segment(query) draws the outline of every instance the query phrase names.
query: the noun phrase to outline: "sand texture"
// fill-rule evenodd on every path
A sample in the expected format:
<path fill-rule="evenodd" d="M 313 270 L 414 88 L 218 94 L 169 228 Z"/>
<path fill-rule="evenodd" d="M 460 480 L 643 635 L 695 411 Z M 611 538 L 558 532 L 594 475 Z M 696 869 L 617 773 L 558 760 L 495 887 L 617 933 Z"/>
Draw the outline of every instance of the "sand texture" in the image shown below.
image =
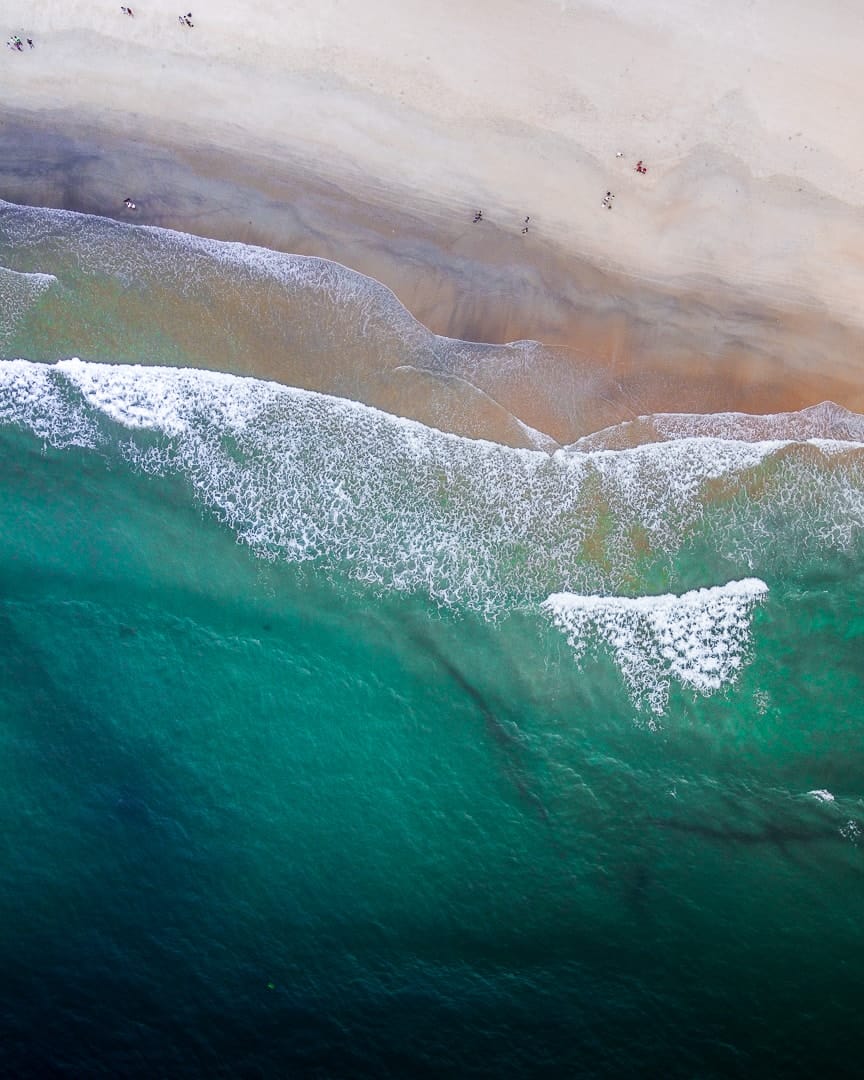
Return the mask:
<path fill-rule="evenodd" d="M 820 4 L 633 0 L 612 4 L 534 0 L 308 2 L 241 5 L 209 0 L 185 29 L 166 0 L 152 0 L 128 18 L 112 3 L 6 1 L 4 33 L 32 37 L 36 48 L 3 52 L 0 124 L 0 197 L 16 202 L 76 209 L 337 260 L 385 283 L 420 321 L 438 334 L 492 343 L 533 338 L 553 346 L 557 369 L 596 367 L 597 428 L 652 411 L 794 410 L 828 398 L 864 411 L 864 144 L 858 136 L 864 85 L 860 56 L 864 10 L 848 0 Z M 509 386 L 519 419 L 565 443 L 586 433 L 584 409 L 573 423 L 574 398 L 544 391 L 542 367 Z M 138 201 L 134 218 L 121 205 L 126 194 Z M 402 389 L 392 391 L 393 408 L 406 408 Z M 611 211 L 601 204 L 607 190 L 615 195 Z"/>

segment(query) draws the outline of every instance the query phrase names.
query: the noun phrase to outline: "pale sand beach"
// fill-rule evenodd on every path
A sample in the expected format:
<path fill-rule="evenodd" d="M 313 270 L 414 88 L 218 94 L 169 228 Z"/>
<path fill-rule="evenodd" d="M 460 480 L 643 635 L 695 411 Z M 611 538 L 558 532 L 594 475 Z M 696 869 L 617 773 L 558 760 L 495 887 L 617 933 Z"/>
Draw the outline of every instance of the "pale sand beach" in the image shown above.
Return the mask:
<path fill-rule="evenodd" d="M 14 202 L 74 209 L 336 260 L 388 285 L 413 315 L 436 333 L 487 343 L 534 339 L 556 347 L 553 367 L 578 369 L 570 397 L 535 367 L 508 376 L 505 408 L 564 443 L 593 427 L 575 396 L 590 386 L 597 428 L 650 411 L 780 411 L 830 400 L 864 411 L 864 208 L 864 146 L 858 136 L 864 81 L 858 56 L 864 13 L 856 4 L 658 2 L 630 0 L 617 4 L 532 0 L 387 4 L 383 1 L 242 5 L 210 0 L 185 28 L 165 0 L 153 0 L 127 18 L 114 3 L 7 1 L 3 34 L 33 38 L 34 49 L 4 50 L 0 120 L 0 197 Z M 275 356 L 255 373 L 292 380 Z M 414 416 L 410 401 L 393 394 L 381 403 Z M 601 204 L 607 190 L 615 194 L 611 211 Z"/>

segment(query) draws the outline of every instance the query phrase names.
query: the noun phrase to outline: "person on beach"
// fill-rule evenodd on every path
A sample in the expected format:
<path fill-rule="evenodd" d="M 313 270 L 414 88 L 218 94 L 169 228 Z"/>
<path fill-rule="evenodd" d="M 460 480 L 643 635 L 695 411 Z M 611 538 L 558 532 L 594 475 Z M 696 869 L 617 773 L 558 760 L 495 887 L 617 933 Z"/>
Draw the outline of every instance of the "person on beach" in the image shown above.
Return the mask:
<path fill-rule="evenodd" d="M 28 38 L 27 43 L 30 49 L 32 49 L 35 47 L 32 39 Z"/>
<path fill-rule="evenodd" d="M 482 210 L 477 210 L 474 215 L 473 222 L 477 223 L 483 220 L 483 215 Z"/>
<path fill-rule="evenodd" d="M 127 209 L 134 210 L 138 209 L 136 205 L 131 198 L 127 197 L 123 201 L 124 205 Z"/>

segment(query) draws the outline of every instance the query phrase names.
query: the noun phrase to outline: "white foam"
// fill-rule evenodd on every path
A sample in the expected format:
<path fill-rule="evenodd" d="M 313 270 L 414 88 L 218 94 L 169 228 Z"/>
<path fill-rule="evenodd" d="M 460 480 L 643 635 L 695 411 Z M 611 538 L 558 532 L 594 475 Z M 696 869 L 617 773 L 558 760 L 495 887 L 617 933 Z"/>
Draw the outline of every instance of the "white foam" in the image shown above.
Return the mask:
<path fill-rule="evenodd" d="M 741 668 L 749 642 L 752 607 L 768 593 L 767 585 L 759 579 L 749 578 L 719 586 L 691 591 L 678 596 L 671 594 L 635 597 L 581 596 L 563 592 L 549 596 L 543 606 L 565 633 L 578 661 L 582 660 L 593 639 L 598 638 L 611 649 L 634 702 L 660 716 L 665 710 L 672 679 L 707 696 L 732 682 Z"/>
<path fill-rule="evenodd" d="M 808 795 L 822 802 L 835 802 L 835 797 L 828 789 L 815 789 L 807 792 Z"/>
<path fill-rule="evenodd" d="M 57 280 L 52 274 L 28 273 L 10 270 L 0 265 L 0 348 L 5 347 L 17 331 L 20 323 L 28 311 Z"/>
<path fill-rule="evenodd" d="M 69 243 L 73 250 L 76 273 L 111 275 L 123 280 L 134 278 L 139 284 L 171 278 L 176 292 L 187 297 L 201 290 L 208 295 L 213 276 L 231 272 L 235 286 L 243 280 L 255 287 L 256 292 L 266 296 L 262 286 L 278 283 L 293 291 L 318 296 L 349 315 L 353 334 L 362 337 L 369 327 L 396 326 L 403 342 L 435 337 L 405 309 L 392 290 L 380 282 L 332 260 L 288 253 L 233 241 L 223 241 L 153 226 L 136 225 L 72 211 L 22 206 L 0 200 L 3 217 L 3 243 L 15 250 L 56 246 L 59 240 Z"/>
<path fill-rule="evenodd" d="M 704 415 L 692 414 L 658 414 L 643 419 L 652 420 L 659 435 L 672 439 L 688 435 L 717 435 L 742 441 L 757 440 L 774 437 L 804 441 L 821 439 L 860 442 L 864 439 L 864 416 L 852 412 L 830 401 L 825 401 L 795 412 L 767 414 L 749 414 L 738 412 L 727 412 Z"/>
<path fill-rule="evenodd" d="M 746 443 L 713 437 L 689 437 L 674 442 L 646 444 L 632 449 L 592 451 L 587 455 L 604 478 L 613 511 L 639 523 L 656 534 L 667 535 L 678 530 L 692 518 L 699 490 L 705 482 L 756 467 L 768 456 L 788 443 L 776 440 Z M 568 449 L 561 454 L 573 454 Z"/>
<path fill-rule="evenodd" d="M 572 446 L 579 449 L 633 445 L 633 441 L 669 441 L 697 437 L 715 437 L 744 442 L 756 442 L 772 439 L 819 442 L 843 442 L 864 445 L 864 415 L 854 413 L 830 401 L 825 402 L 794 412 L 763 414 L 749 414 L 738 412 L 723 412 L 708 414 L 662 413 L 646 414 L 585 436 Z"/>
<path fill-rule="evenodd" d="M 360 404 L 271 382 L 203 370 L 94 364 L 68 359 L 51 366 L 21 361 L 0 362 L 0 422 L 22 424 L 53 445 L 111 446 L 137 468 L 155 474 L 183 475 L 203 502 L 262 556 L 306 561 L 384 588 L 426 591 L 437 603 L 463 605 L 491 616 L 517 606 L 534 610 L 554 589 L 579 594 L 618 592 L 645 551 L 646 534 L 652 556 L 676 552 L 700 524 L 704 483 L 721 476 L 733 479 L 789 443 L 741 443 L 697 437 L 630 450 L 546 453 L 505 447 L 443 433 Z M 772 472 L 772 482 L 787 485 L 763 510 L 772 516 L 788 498 L 790 522 L 820 544 L 840 520 L 848 540 L 864 514 L 861 486 L 846 481 L 860 466 L 844 462 L 829 484 L 810 460 L 801 467 L 793 459 Z M 757 518 L 740 528 L 731 506 L 730 535 L 749 544 L 738 562 L 777 557 L 777 532 Z M 810 512 L 802 525 L 795 486 L 802 468 L 814 500 L 828 493 L 820 532 L 812 527 L 819 515 Z M 743 499 L 740 513 L 759 515 L 761 503 Z M 593 555 L 599 535 L 603 550 Z"/>
<path fill-rule="evenodd" d="M 96 425 L 81 407 L 80 401 L 72 400 L 64 393 L 63 380 L 59 378 L 57 367 L 20 360 L 0 361 L 0 423 L 7 424 L 14 423 L 27 427 L 38 437 L 54 447 L 61 448 L 73 445 L 95 447 L 101 439 Z"/>
<path fill-rule="evenodd" d="M 864 442 L 848 440 L 831 439 L 823 438 L 811 438 L 806 440 L 806 443 L 815 447 L 821 451 L 825 456 L 836 456 L 842 454 L 847 453 L 851 450 L 856 450 L 864 448 Z"/>

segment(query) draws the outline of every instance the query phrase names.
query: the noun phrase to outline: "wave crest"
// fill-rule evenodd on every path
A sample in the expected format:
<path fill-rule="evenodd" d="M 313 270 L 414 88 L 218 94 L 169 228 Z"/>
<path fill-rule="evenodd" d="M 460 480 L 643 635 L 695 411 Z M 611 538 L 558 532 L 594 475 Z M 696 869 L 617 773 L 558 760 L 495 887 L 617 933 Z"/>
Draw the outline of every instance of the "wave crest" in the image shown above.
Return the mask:
<path fill-rule="evenodd" d="M 850 544 L 864 527 L 863 458 L 861 451 L 772 441 L 752 444 L 700 437 L 622 451 L 542 453 L 447 434 L 360 404 L 270 382 L 199 370 L 95 364 L 67 359 L 51 366 L 22 361 L 0 362 L 0 421 L 22 425 L 53 446 L 84 445 L 122 456 L 132 467 L 153 475 L 182 475 L 200 500 L 261 556 L 302 562 L 382 588 L 425 592 L 438 604 L 466 606 L 491 618 L 516 606 L 533 610 L 553 592 L 621 594 L 636 591 L 648 568 L 670 580 L 672 558 L 687 544 L 703 544 L 699 565 L 724 580 L 729 563 L 765 575 L 779 558 L 794 560 L 803 544 Z"/>
<path fill-rule="evenodd" d="M 864 443 L 864 417 L 830 401 L 825 401 L 798 411 L 760 415 L 737 412 L 723 412 L 710 414 L 658 413 L 642 416 L 593 433 L 570 445 L 569 449 L 588 451 L 604 449 L 617 450 L 631 448 L 644 444 L 695 438 L 719 438 L 745 442 L 757 442 L 769 440 L 799 441 L 822 440 Z"/>
<path fill-rule="evenodd" d="M 749 641 L 752 609 L 769 592 L 766 584 L 758 579 L 751 578 L 677 595 L 626 597 L 579 596 L 567 593 L 552 594 L 542 605 L 563 632 L 580 663 L 593 640 L 599 639 L 611 650 L 634 703 L 660 716 L 665 712 L 672 680 L 708 696 L 734 681 L 743 662 Z"/>

